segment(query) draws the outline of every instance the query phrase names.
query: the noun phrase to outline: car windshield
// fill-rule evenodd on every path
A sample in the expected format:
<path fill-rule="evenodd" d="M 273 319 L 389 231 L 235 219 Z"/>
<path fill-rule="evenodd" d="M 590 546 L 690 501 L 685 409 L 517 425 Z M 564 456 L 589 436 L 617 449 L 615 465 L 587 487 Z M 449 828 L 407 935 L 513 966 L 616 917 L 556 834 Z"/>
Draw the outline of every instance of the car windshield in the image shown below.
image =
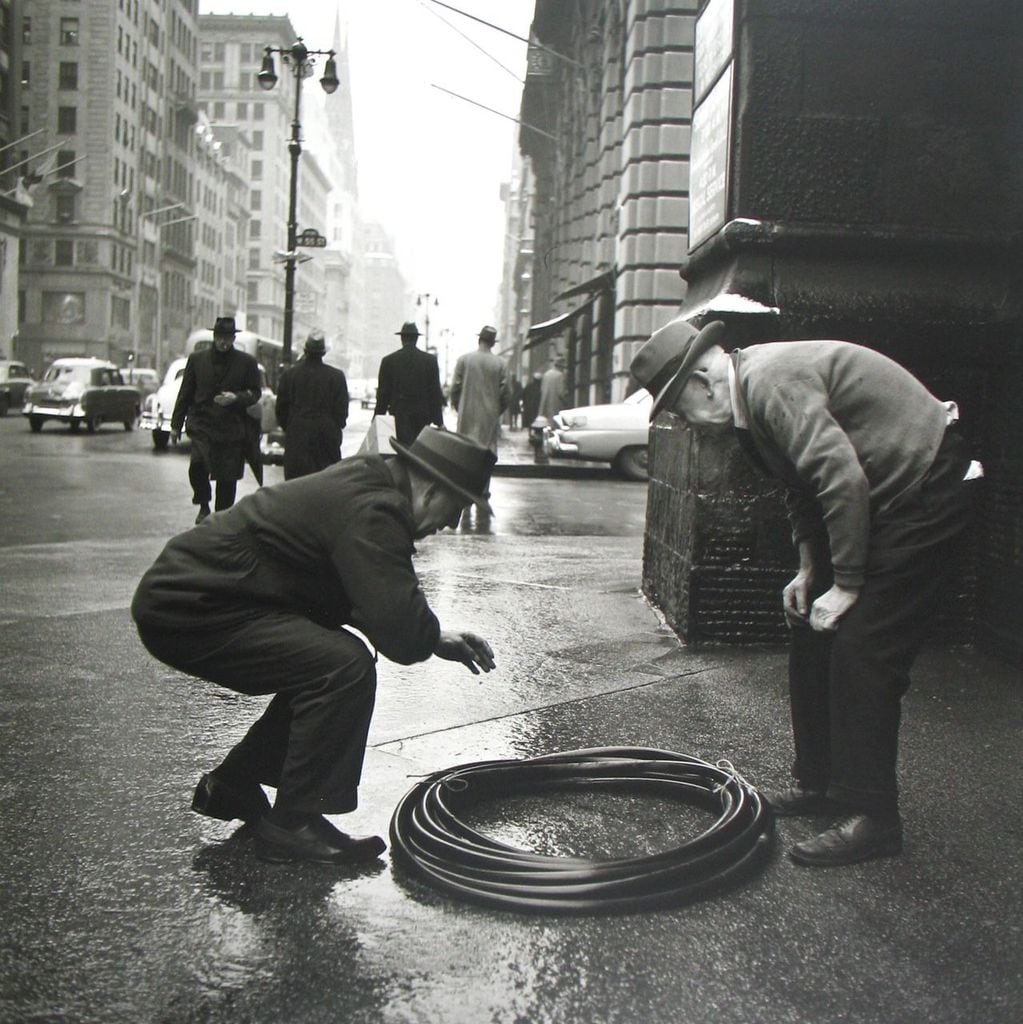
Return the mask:
<path fill-rule="evenodd" d="M 90 368 L 85 366 L 53 365 L 47 370 L 44 378 L 45 382 L 73 382 L 90 383 Z"/>

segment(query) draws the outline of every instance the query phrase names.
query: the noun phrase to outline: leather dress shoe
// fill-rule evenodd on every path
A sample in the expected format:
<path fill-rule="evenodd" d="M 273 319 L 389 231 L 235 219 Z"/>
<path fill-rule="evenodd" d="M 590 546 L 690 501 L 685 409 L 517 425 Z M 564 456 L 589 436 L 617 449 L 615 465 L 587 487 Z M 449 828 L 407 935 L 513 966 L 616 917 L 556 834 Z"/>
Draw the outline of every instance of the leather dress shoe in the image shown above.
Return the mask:
<path fill-rule="evenodd" d="M 798 785 L 782 790 L 761 790 L 761 796 L 776 816 L 816 816 L 835 812 L 835 805 L 822 790 L 806 789 Z"/>
<path fill-rule="evenodd" d="M 841 866 L 877 858 L 899 855 L 902 851 L 902 832 L 901 821 L 897 815 L 879 816 L 860 814 L 843 819 L 814 838 L 795 845 L 790 851 L 791 858 L 799 864 L 810 866 Z"/>
<path fill-rule="evenodd" d="M 379 857 L 387 847 L 380 837 L 371 835 L 361 837 L 351 836 L 337 829 L 324 818 L 318 817 L 294 827 L 285 827 L 274 823 L 268 818 L 261 818 L 256 825 L 256 852 L 260 859 L 274 863 L 306 862 L 342 865 L 369 862 Z"/>
<path fill-rule="evenodd" d="M 247 822 L 257 821 L 270 811 L 270 804 L 260 785 L 239 786 L 227 781 L 213 772 L 209 772 L 202 776 L 195 790 L 191 806 L 193 811 L 211 817 L 223 820 L 241 819 Z"/>

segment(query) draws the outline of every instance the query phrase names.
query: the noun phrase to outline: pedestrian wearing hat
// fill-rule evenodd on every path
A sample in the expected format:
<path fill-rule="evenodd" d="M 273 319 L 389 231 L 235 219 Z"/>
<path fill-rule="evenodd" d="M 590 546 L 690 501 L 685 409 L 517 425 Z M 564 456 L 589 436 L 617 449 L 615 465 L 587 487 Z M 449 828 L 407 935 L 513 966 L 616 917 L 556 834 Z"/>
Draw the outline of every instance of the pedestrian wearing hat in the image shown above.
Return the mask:
<path fill-rule="evenodd" d="M 777 815 L 837 817 L 831 828 L 791 848 L 791 857 L 801 865 L 841 865 L 901 853 L 902 833 L 896 774 L 900 705 L 936 603 L 946 591 L 952 551 L 966 526 L 978 464 L 972 463 L 958 430 L 956 405 L 939 401 L 902 366 L 876 351 L 843 341 L 772 342 L 726 352 L 727 327 L 718 320 L 698 330 L 677 319 L 654 333 L 631 362 L 632 375 L 655 396 L 651 417 L 668 410 L 695 427 L 730 429 L 754 463 L 783 484 L 800 568 L 781 596 L 790 632 L 789 688 L 795 753 L 793 788 L 764 795 Z"/>
<path fill-rule="evenodd" d="M 259 424 L 245 411 L 258 402 L 262 391 L 258 364 L 253 357 L 234 348 L 234 339 L 237 332 L 234 317 L 219 317 L 213 328 L 212 346 L 194 352 L 188 357 L 171 420 L 171 434 L 177 442 L 184 428 L 191 442 L 189 477 L 193 493 L 193 503 L 199 507 L 196 523 L 209 516 L 212 495 L 211 479 L 216 485 L 215 511 L 231 508 L 235 500 L 237 486 L 247 460 L 258 480 L 262 481 L 262 470 L 258 454 Z"/>
<path fill-rule="evenodd" d="M 554 426 L 554 418 L 561 409 L 565 408 L 568 401 L 568 394 L 565 373 L 566 362 L 563 355 L 559 354 L 554 357 L 551 365 L 544 373 L 541 379 L 540 398 L 537 416 L 545 419 L 549 426 Z"/>
<path fill-rule="evenodd" d="M 228 511 L 172 539 L 139 583 L 131 607 L 141 640 L 156 659 L 185 673 L 247 695 L 274 695 L 265 711 L 218 767 L 203 775 L 195 791 L 192 809 L 222 820 L 240 819 L 255 824 L 257 852 L 264 860 L 341 864 L 372 860 L 385 850 L 380 837 L 349 837 L 322 816 L 354 811 L 376 688 L 376 656 L 349 627 L 355 627 L 384 658 L 406 666 L 436 657 L 464 664 L 474 675 L 496 666 L 490 645 L 474 633 L 443 631 L 425 596 L 413 566 L 414 543 L 447 526 L 457 525 L 463 509 L 473 504 L 486 508 L 493 453 L 467 437 L 428 426 L 410 446 L 391 439 L 397 457 L 353 456 L 320 472 L 253 492 Z M 277 789 L 272 809 L 260 784 Z"/>
<path fill-rule="evenodd" d="M 377 391 L 374 415 L 390 414 L 394 417 L 396 438 L 404 444 L 411 444 L 425 426 L 432 424 L 442 428 L 444 399 L 436 356 L 418 348 L 417 343 L 420 333 L 415 322 L 405 322 L 398 333 L 401 339 L 401 348 L 383 357 L 379 366 Z"/>
<path fill-rule="evenodd" d="M 305 342 L 303 359 L 285 371 L 279 383 L 275 406 L 278 423 L 285 432 L 284 476 L 286 480 L 316 472 L 341 460 L 340 451 L 349 408 L 349 396 L 345 374 L 339 369 L 324 363 L 323 357 L 327 349 L 323 332 L 317 330 L 310 333 Z"/>
<path fill-rule="evenodd" d="M 494 327 L 484 326 L 479 333 L 477 350 L 460 356 L 455 365 L 450 394 L 451 404 L 458 412 L 457 427 L 458 432 L 474 438 L 496 454 L 500 432 L 500 417 L 509 406 L 511 391 L 505 361 L 492 352 L 498 336 Z"/>

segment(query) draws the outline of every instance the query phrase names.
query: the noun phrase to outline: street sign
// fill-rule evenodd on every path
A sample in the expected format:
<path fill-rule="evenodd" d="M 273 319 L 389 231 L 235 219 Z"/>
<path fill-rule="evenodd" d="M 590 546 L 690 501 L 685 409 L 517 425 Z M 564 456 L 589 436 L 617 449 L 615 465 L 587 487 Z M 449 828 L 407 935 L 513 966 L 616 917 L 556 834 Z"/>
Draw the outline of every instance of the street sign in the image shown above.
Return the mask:
<path fill-rule="evenodd" d="M 302 247 L 326 247 L 327 239 L 313 228 L 307 228 L 297 235 L 296 241 L 296 245 Z"/>

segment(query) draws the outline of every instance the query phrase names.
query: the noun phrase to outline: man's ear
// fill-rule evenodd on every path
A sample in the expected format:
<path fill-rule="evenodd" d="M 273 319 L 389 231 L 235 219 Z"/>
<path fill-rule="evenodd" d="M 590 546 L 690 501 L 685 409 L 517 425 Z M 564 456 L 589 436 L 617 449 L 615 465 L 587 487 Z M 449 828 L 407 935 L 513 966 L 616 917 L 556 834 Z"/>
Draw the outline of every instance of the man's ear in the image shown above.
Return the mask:
<path fill-rule="evenodd" d="M 709 374 L 703 370 L 698 369 L 693 371 L 690 376 L 690 380 L 694 381 L 700 388 L 707 389 L 708 391 L 712 389 L 711 379 Z"/>

